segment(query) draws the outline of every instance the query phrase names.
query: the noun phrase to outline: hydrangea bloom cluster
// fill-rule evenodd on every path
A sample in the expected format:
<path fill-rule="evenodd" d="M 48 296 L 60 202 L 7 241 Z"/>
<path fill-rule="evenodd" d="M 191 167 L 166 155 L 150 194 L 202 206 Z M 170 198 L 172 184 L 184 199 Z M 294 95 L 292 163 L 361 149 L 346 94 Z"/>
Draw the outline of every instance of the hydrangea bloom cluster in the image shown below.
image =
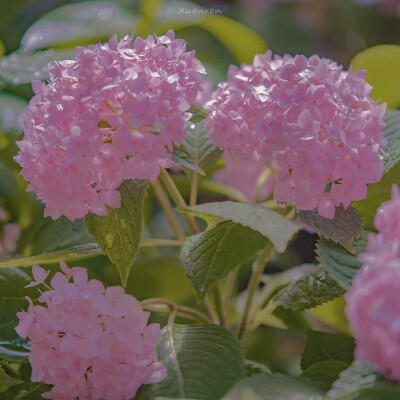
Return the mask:
<path fill-rule="evenodd" d="M 99 400 L 103 399 L 124 400 L 131 400 L 141 385 L 158 382 L 166 377 L 165 365 L 157 361 L 156 343 L 160 337 L 160 324 L 148 324 L 149 313 L 143 311 L 138 301 L 132 296 L 125 294 L 123 288 L 118 286 L 105 289 L 99 280 L 88 280 L 86 269 L 77 267 L 69 269 L 65 264 L 61 263 L 63 273 L 59 272 L 51 279 L 51 288 L 45 282 L 49 272 L 39 267 L 33 267 L 33 274 L 35 281 L 28 286 L 43 284 L 48 290 L 42 293 L 38 300 L 45 305 L 33 305 L 31 301 L 27 312 L 18 313 L 19 323 L 15 330 L 23 338 L 29 337 L 31 349 L 29 360 L 32 367 L 32 382 L 44 382 L 53 386 L 51 391 L 44 394 L 45 398 L 61 400 L 74 400 L 79 396 L 79 400 Z"/>
<path fill-rule="evenodd" d="M 360 257 L 364 264 L 353 280 L 352 290 L 346 296 L 347 304 L 346 313 L 355 336 L 357 345 L 355 355 L 359 361 L 365 361 L 374 363 L 378 371 L 393 379 L 400 380 L 400 243 L 400 193 L 397 187 L 393 187 L 391 200 L 382 204 L 375 217 L 375 225 L 379 233 L 369 235 L 367 251 Z"/>
<path fill-rule="evenodd" d="M 275 180 L 272 171 L 267 167 L 261 163 L 254 160 L 251 160 L 246 162 L 232 165 L 230 169 L 224 168 L 217 171 L 213 176 L 213 180 L 233 187 L 237 189 L 245 195 L 248 201 L 252 201 L 263 200 L 270 196 L 271 196 Z"/>
<path fill-rule="evenodd" d="M 382 133 L 385 105 L 377 105 L 370 97 L 371 87 L 364 80 L 365 72 L 349 73 L 335 62 L 314 55 L 308 59 L 301 55 L 293 57 L 288 55 L 281 57 L 268 52 L 256 56 L 252 65 L 231 66 L 228 72 L 228 80 L 219 85 L 208 105 L 211 111 L 206 124 L 209 130 L 211 142 L 224 149 L 228 168 L 236 161 L 247 161 L 254 158 L 264 163 L 275 159 L 277 166 L 277 184 L 274 190 L 274 200 L 296 204 L 297 208 L 307 210 L 318 208 L 320 215 L 333 219 L 336 206 L 342 205 L 347 208 L 353 200 L 359 200 L 365 197 L 367 184 L 378 181 L 382 176 L 383 164 L 379 152 L 384 143 Z"/>
<path fill-rule="evenodd" d="M 50 83 L 33 82 L 34 95 L 24 116 L 25 136 L 19 144 L 20 151 L 16 159 L 23 167 L 22 174 L 30 183 L 29 187 L 46 205 L 45 215 L 55 219 L 65 214 L 71 220 L 85 216 L 89 212 L 106 216 L 106 206 L 119 207 L 121 198 L 117 189 L 125 179 L 155 179 L 158 175 L 160 166 L 167 167 L 172 166 L 169 151 L 185 137 L 187 132 L 188 110 L 198 94 L 200 84 L 199 73 L 206 72 L 199 60 L 195 58 L 194 51 L 187 52 L 185 41 L 175 38 L 173 31 L 168 31 L 165 36 L 159 37 L 150 36 L 146 39 L 125 37 L 119 43 L 115 35 L 107 44 L 98 44 L 76 50 L 76 60 L 55 62 L 49 69 Z"/>

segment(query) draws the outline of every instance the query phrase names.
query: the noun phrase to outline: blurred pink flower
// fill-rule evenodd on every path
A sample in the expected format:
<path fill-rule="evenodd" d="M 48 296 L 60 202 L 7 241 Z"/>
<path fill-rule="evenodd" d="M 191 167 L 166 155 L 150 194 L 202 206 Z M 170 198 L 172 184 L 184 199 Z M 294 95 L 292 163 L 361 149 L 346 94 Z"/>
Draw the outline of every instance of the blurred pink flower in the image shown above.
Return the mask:
<path fill-rule="evenodd" d="M 119 43 L 115 35 L 107 44 L 98 44 L 76 50 L 76 60 L 55 62 L 50 68 L 50 81 L 48 85 L 37 81 L 32 83 L 35 94 L 24 117 L 25 135 L 19 145 L 20 151 L 15 160 L 23 166 L 22 175 L 30 184 L 27 189 L 35 192 L 46 205 L 45 216 L 50 216 L 54 219 L 64 215 L 73 220 L 91 213 L 106 215 L 106 206 L 120 207 L 120 196 L 117 189 L 125 179 L 154 179 L 158 176 L 160 166 L 168 167 L 172 165 L 169 150 L 186 136 L 190 105 L 194 102 L 200 88 L 199 74 L 205 71 L 199 60 L 195 58 L 194 51 L 187 52 L 185 41 L 176 38 L 171 30 L 165 36 L 157 37 L 150 36 L 146 39 L 125 37 Z"/>
<path fill-rule="evenodd" d="M 143 311 L 138 301 L 132 296 L 125 294 L 122 286 L 105 288 L 99 280 L 88 280 L 86 269 L 77 267 L 70 269 L 62 263 L 63 273 L 57 272 L 51 280 L 51 288 L 41 294 L 38 301 L 44 305 L 35 305 L 28 299 L 30 304 L 27 312 L 23 311 L 18 313 L 19 323 L 15 330 L 23 338 L 29 337 L 31 349 L 29 360 L 32 367 L 32 381 L 53 385 L 52 390 L 44 394 L 45 398 L 61 400 L 74 400 L 79 396 L 79 400 L 105 399 L 126 400 L 133 398 L 141 385 L 158 382 L 166 378 L 166 368 L 162 363 L 157 361 L 156 343 L 160 337 L 160 324 L 148 324 L 149 313 Z M 42 284 L 49 273 L 39 267 L 34 267 L 35 284 Z"/>
<path fill-rule="evenodd" d="M 249 201 L 260 201 L 265 199 L 271 195 L 275 181 L 273 174 L 270 168 L 259 162 L 252 160 L 232 165 L 230 169 L 224 168 L 215 173 L 212 178 L 215 181 L 234 187 L 244 194 Z M 260 188 L 257 188 L 259 179 L 263 179 Z"/>
<path fill-rule="evenodd" d="M 206 122 L 212 142 L 225 150 L 224 155 L 229 169 L 238 161 L 259 160 L 264 163 L 274 160 L 277 165 L 277 184 L 274 190 L 274 200 L 295 204 L 298 209 L 310 210 L 318 208 L 319 214 L 327 218 L 333 218 L 336 207 L 342 204 L 346 209 L 352 201 L 365 198 L 368 184 L 381 180 L 384 164 L 379 153 L 385 142 L 382 135 L 383 121 L 386 105 L 379 105 L 370 98 L 371 86 L 364 81 L 365 72 L 346 72 L 335 62 L 314 55 L 308 59 L 304 56 L 273 56 L 270 50 L 264 54 L 256 56 L 252 65 L 231 66 L 228 72 L 228 81 L 219 84 L 207 106 L 211 111 Z"/>
<path fill-rule="evenodd" d="M 355 0 L 356 3 L 361 5 L 364 6 L 376 6 L 381 10 L 383 14 L 387 15 L 389 17 L 394 16 L 392 17 L 400 16 L 400 0 Z"/>
<path fill-rule="evenodd" d="M 393 379 L 400 380 L 400 243 L 400 196 L 398 188 L 394 186 L 392 190 L 392 199 L 382 204 L 375 217 L 375 225 L 379 233 L 369 235 L 367 251 L 359 257 L 365 263 L 353 280 L 352 289 L 346 296 L 347 305 L 346 312 L 351 328 L 354 333 L 357 344 L 355 354 L 356 360 L 374 363 L 378 371 Z"/>
<path fill-rule="evenodd" d="M 20 237 L 21 233 L 21 229 L 18 223 L 8 223 L 3 226 L 3 230 L 0 235 L 0 257 L 11 255 L 15 253 L 17 248 L 17 243 Z"/>

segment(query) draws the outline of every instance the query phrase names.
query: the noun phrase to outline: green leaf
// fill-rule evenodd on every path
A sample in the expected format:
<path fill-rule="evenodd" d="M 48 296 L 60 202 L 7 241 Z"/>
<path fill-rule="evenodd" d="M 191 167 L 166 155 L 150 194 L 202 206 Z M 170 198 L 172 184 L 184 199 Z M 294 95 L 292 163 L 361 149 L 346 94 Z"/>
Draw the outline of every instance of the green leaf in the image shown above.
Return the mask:
<path fill-rule="evenodd" d="M 360 390 L 374 386 L 376 382 L 377 378 L 375 373 L 375 369 L 372 365 L 364 363 L 355 362 L 341 373 L 339 377 L 333 384 L 331 388 L 327 394 L 326 399 L 351 400 L 358 396 Z"/>
<path fill-rule="evenodd" d="M 201 175 L 205 175 L 204 171 L 200 168 L 194 160 L 192 156 L 192 155 L 183 142 L 182 142 L 180 146 L 179 147 L 175 146 L 174 147 L 172 152 L 171 153 L 171 159 L 178 165 L 185 169 L 185 168 L 191 170 L 195 171 L 201 174 Z"/>
<path fill-rule="evenodd" d="M 209 113 L 210 112 L 201 106 L 196 104 L 195 104 L 193 105 L 192 105 L 188 111 L 188 112 L 192 114 L 192 116 L 190 120 L 190 122 L 194 123 L 198 123 L 205 119 Z"/>
<path fill-rule="evenodd" d="M 324 271 L 319 266 L 314 271 L 305 276 L 282 289 L 275 299 L 275 304 L 291 310 L 304 310 L 314 308 L 319 305 L 327 302 L 344 294 L 344 290 Z"/>
<path fill-rule="evenodd" d="M 363 70 L 367 70 L 366 81 L 373 86 L 372 95 L 373 98 L 387 103 L 388 108 L 397 108 L 400 104 L 400 77 L 399 73 L 400 67 L 400 46 L 392 45 L 378 45 L 367 49 L 357 54 L 351 62 L 354 71 Z"/>
<path fill-rule="evenodd" d="M 5 391 L 12 386 L 17 385 L 22 383 L 22 381 L 12 378 L 6 374 L 4 370 L 0 367 L 0 393 L 5 392 Z"/>
<path fill-rule="evenodd" d="M 366 232 L 358 239 L 353 242 L 352 246 L 354 250 L 354 255 L 340 245 L 322 238 L 317 242 L 316 249 L 317 257 L 321 265 L 328 273 L 343 289 L 347 291 L 351 289 L 351 284 L 352 280 L 362 265 L 361 261 L 358 260 L 358 255 L 366 251 L 367 241 L 367 234 Z"/>
<path fill-rule="evenodd" d="M 349 364 L 353 361 L 353 354 L 355 346 L 354 338 L 340 334 L 333 334 L 309 330 L 305 347 L 301 361 L 301 367 L 303 371 L 307 369 L 314 364 L 320 362 L 333 360 L 340 361 Z"/>
<path fill-rule="evenodd" d="M 335 217 L 332 219 L 328 219 L 320 216 L 316 210 L 308 211 L 300 210 L 297 214 L 299 219 L 308 229 L 313 231 L 320 235 L 332 240 L 345 246 L 349 244 L 352 239 L 360 234 L 363 228 L 363 222 L 356 209 L 350 206 L 346 209 L 342 206 L 336 208 Z"/>
<path fill-rule="evenodd" d="M 243 357 L 244 352 L 238 339 L 229 331 L 217 325 L 174 325 L 165 327 L 162 331 L 161 339 L 158 345 L 159 360 L 166 365 L 168 374 L 166 378 L 160 383 L 143 387 L 137 396 L 137 400 L 151 400 L 159 396 L 177 398 L 194 398 L 200 400 L 219 400 L 235 382 L 245 375 L 245 369 Z"/>
<path fill-rule="evenodd" d="M 69 249 L 50 252 L 28 257 L 11 258 L 0 259 L 0 268 L 10 267 L 14 266 L 17 267 L 23 267 L 36 265 L 40 264 L 44 265 L 57 263 L 60 261 L 69 262 L 77 260 L 80 260 L 97 256 L 101 254 L 101 252 L 97 244 L 92 243 L 73 247 Z"/>
<path fill-rule="evenodd" d="M 318 384 L 314 385 L 310 382 L 306 381 L 299 377 L 295 377 L 279 374 L 268 374 L 264 373 L 255 375 L 241 380 L 234 386 L 222 400 L 305 400 L 316 399 L 325 393 L 320 389 Z"/>
<path fill-rule="evenodd" d="M 400 110 L 390 110 L 386 112 L 384 119 L 387 124 L 383 130 L 383 134 L 387 141 L 387 144 L 385 148 L 385 154 L 384 158 L 385 168 L 385 173 L 391 170 L 400 160 Z"/>
<path fill-rule="evenodd" d="M 314 384 L 318 384 L 321 388 L 321 389 L 325 391 L 329 390 L 334 381 L 335 381 L 339 378 L 341 371 L 345 370 L 348 366 L 348 363 L 342 361 L 334 360 L 330 360 L 328 361 L 324 361 L 313 364 L 302 373 L 301 376 L 305 381 L 310 381 Z"/>
<path fill-rule="evenodd" d="M 303 312 L 293 311 L 279 306 L 270 314 L 279 318 L 283 322 L 287 328 L 290 328 L 302 331 L 306 331 L 310 328 L 310 324 L 308 320 L 305 316 Z"/>
<path fill-rule="evenodd" d="M 327 325 L 334 328 L 336 330 L 348 335 L 352 335 L 352 332 L 349 327 L 349 323 L 346 316 L 345 311 L 346 301 L 345 303 L 344 295 L 333 300 L 318 306 L 315 308 L 308 310 L 308 314 L 309 313 L 316 317 L 321 321 Z"/>
<path fill-rule="evenodd" d="M 8 93 L 0 92 L 0 132 L 4 133 L 9 134 L 15 137 L 19 136 L 23 132 L 22 115 L 26 110 L 27 102 L 26 100 L 17 96 Z M 1 60 L 0 63 L 1 66 Z"/>
<path fill-rule="evenodd" d="M 181 252 L 181 260 L 187 275 L 200 297 L 203 297 L 211 286 L 215 285 L 222 277 L 226 276 L 229 272 L 252 256 L 259 250 L 265 247 L 268 242 L 266 238 L 257 232 L 238 223 L 232 222 L 224 222 L 211 229 L 187 238 Z"/>
<path fill-rule="evenodd" d="M 269 239 L 273 244 L 278 252 L 284 252 L 291 238 L 299 230 L 300 226 L 268 208 L 259 205 L 246 203 L 241 203 L 229 201 L 208 203 L 191 207 L 183 207 L 177 208 L 177 211 L 202 218 L 210 224 L 214 224 L 222 219 L 231 220 L 240 224 L 248 227 L 258 232 Z"/>
<path fill-rule="evenodd" d="M 29 251 L 26 248 L 24 252 L 30 255 L 38 255 L 44 253 L 49 253 L 61 250 L 69 249 L 76 246 L 93 244 L 94 242 L 93 238 L 88 235 L 83 219 L 78 219 L 71 221 L 67 218 L 63 216 L 55 221 L 49 218 L 42 220 L 34 225 L 31 230 L 27 235 L 30 234 Z M 93 247 L 88 246 L 88 250 Z M 86 247 L 82 247 L 83 251 Z"/>
<path fill-rule="evenodd" d="M 126 287 L 129 272 L 138 251 L 142 233 L 143 215 L 143 203 L 147 187 L 147 183 L 143 181 L 124 181 L 119 190 L 121 197 L 121 207 L 117 209 L 108 207 L 108 212 L 107 216 L 100 216 L 93 214 L 88 214 L 85 218 L 86 225 L 89 233 L 93 236 L 102 250 L 117 267 L 121 278 L 122 284 Z"/>
<path fill-rule="evenodd" d="M 33 280 L 26 272 L 17 268 L 5 268 L 0 270 L 0 341 L 2 345 L 9 344 L 13 344 L 19 337 L 14 329 L 18 322 L 16 313 L 28 307 L 28 303 L 25 297 L 29 296 L 34 302 L 40 294 L 36 288 L 29 288 L 25 289 L 25 286 Z"/>
<path fill-rule="evenodd" d="M 270 373 L 270 371 L 265 365 L 255 362 L 251 360 L 245 360 L 245 363 L 246 377 L 248 377 L 259 374 L 264 373 Z"/>
<path fill-rule="evenodd" d="M 211 143 L 208 136 L 208 132 L 205 127 L 203 122 L 198 123 L 189 125 L 188 134 L 186 138 L 182 142 L 182 143 L 191 155 L 193 159 L 195 164 L 199 166 L 203 171 L 206 171 L 214 165 L 220 157 L 223 151 Z"/>
<path fill-rule="evenodd" d="M 131 34 L 134 28 L 135 16 L 130 10 L 112 2 L 102 1 L 90 1 L 92 2 L 64 5 L 59 7 L 47 13 L 27 30 L 23 37 L 21 42 L 23 50 L 27 52 L 53 47 L 61 47 L 65 48 L 91 44 L 104 40 L 108 40 L 112 35 L 116 34 L 121 36 Z"/>
<path fill-rule="evenodd" d="M 66 51 L 50 49 L 45 51 L 41 51 L 34 54 L 25 54 L 21 52 L 16 52 L 0 59 L 0 82 L 11 85 L 28 84 L 33 80 L 46 80 L 49 76 L 48 69 L 48 65 L 51 61 L 71 59 L 75 58 L 75 51 L 70 50 Z"/>

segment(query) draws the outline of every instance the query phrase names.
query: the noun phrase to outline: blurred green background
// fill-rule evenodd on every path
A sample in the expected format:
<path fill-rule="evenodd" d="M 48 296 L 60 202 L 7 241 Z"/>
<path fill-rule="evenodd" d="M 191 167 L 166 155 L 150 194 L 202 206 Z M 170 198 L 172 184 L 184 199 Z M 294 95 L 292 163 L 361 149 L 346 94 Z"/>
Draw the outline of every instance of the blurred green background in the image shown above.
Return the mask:
<path fill-rule="evenodd" d="M 46 66 L 48 61 L 73 57 L 74 47 L 109 39 L 112 34 L 125 35 L 134 32 L 141 36 L 155 33 L 162 34 L 168 29 L 175 29 L 177 36 L 187 40 L 189 49 L 196 49 L 197 55 L 207 68 L 211 79 L 215 82 L 225 79 L 227 67 L 232 63 L 251 62 L 254 54 L 265 51 L 267 47 L 276 53 L 304 54 L 308 56 L 315 53 L 333 59 L 347 67 L 356 53 L 378 44 L 400 44 L 400 18 L 395 9 L 390 12 L 374 6 L 361 6 L 350 0 L 320 0 L 286 1 L 258 0 L 214 1 L 124 0 L 75 2 L 63 0 L 0 0 L 0 38 L 4 57 L 0 59 L 0 207 L 4 212 L 0 227 L 3 231 L 8 224 L 18 224 L 22 231 L 17 247 L 4 254 L 33 255 L 65 248 L 93 241 L 87 235 L 82 221 L 71 222 L 64 218 L 54 221 L 43 217 L 43 208 L 32 193 L 26 193 L 26 184 L 18 175 L 20 167 L 12 160 L 17 151 L 15 140 L 22 135 L 20 116 L 32 94 L 29 82 L 33 79 L 46 79 Z M 244 336 L 249 358 L 267 365 L 271 370 L 295 372 L 299 369 L 299 358 L 304 345 L 304 331 L 310 325 L 321 329 L 348 332 L 343 312 L 343 301 L 339 299 L 308 315 L 279 310 L 258 329 Z M 139 298 L 164 297 L 176 302 L 196 307 L 196 294 L 185 277 L 176 249 L 145 248 L 141 250 L 131 274 L 127 290 Z M 265 266 L 268 273 L 278 272 L 299 264 L 314 261 L 315 236 L 303 231 L 284 254 Z M 145 237 L 171 237 L 172 233 L 154 197 L 150 192 L 146 204 Z M 120 284 L 118 273 L 104 256 L 77 263 L 88 267 L 92 277 L 100 278 L 108 285 Z M 251 263 L 242 267 L 239 291 L 245 287 Z M 177 174 L 176 178 L 181 189 L 188 195 L 189 186 L 183 175 Z M 224 199 L 200 190 L 200 202 Z M 23 306 L 19 304 L 7 311 L 11 317 Z M 162 323 L 165 318 L 154 316 Z"/>

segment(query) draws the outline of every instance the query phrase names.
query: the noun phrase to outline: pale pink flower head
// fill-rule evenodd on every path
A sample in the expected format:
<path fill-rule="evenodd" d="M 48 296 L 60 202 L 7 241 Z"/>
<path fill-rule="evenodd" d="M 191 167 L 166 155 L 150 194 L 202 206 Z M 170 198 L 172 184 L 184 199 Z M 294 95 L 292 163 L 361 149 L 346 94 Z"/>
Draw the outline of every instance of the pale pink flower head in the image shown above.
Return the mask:
<path fill-rule="evenodd" d="M 353 280 L 351 291 L 347 293 L 346 298 L 347 303 L 346 313 L 356 340 L 355 358 L 360 361 L 374 363 L 378 371 L 393 379 L 400 380 L 400 234 L 400 196 L 398 188 L 394 186 L 392 190 L 392 199 L 382 204 L 375 217 L 375 225 L 379 234 L 369 234 L 367 252 L 359 256 L 364 264 Z"/>
<path fill-rule="evenodd" d="M 9 223 L 4 225 L 0 234 L 0 257 L 8 256 L 14 254 L 17 249 L 17 244 L 19 239 L 21 235 L 21 228 L 18 223 Z"/>
<path fill-rule="evenodd" d="M 242 163 L 233 164 L 230 169 L 226 168 L 221 169 L 214 173 L 212 179 L 217 182 L 233 187 L 245 195 L 248 201 L 261 201 L 271 196 L 275 181 L 273 173 L 270 167 L 268 167 L 262 163 L 254 160 L 250 160 Z"/>
<path fill-rule="evenodd" d="M 157 37 L 150 36 L 146 39 L 126 37 L 119 42 L 115 36 L 107 43 L 76 49 L 76 59 L 56 62 L 49 68 L 50 80 L 48 85 L 37 81 L 32 83 L 35 94 L 28 107 L 24 118 L 25 136 L 19 144 L 20 151 L 15 160 L 23 166 L 22 175 L 30 183 L 28 190 L 35 191 L 37 195 L 46 205 L 45 214 L 55 219 L 64 215 L 72 220 L 93 213 L 106 216 L 106 206 L 120 207 L 120 196 L 117 189 L 125 179 L 154 179 L 158 176 L 160 167 L 172 166 L 170 151 L 187 135 L 188 110 L 194 102 L 200 88 L 199 73 L 206 72 L 199 60 L 195 58 L 194 51 L 187 52 L 185 41 L 175 38 L 173 31 L 168 31 L 165 36 Z"/>
<path fill-rule="evenodd" d="M 30 304 L 27 312 L 23 311 L 18 313 L 19 323 L 15 330 L 23 339 L 28 337 L 31 349 L 29 360 L 32 367 L 32 381 L 45 383 L 53 386 L 50 392 L 45 393 L 42 397 L 59 400 L 74 400 L 78 397 L 82 400 L 102 399 L 129 400 L 133 398 L 141 385 L 160 382 L 166 377 L 166 366 L 157 360 L 156 344 L 160 337 L 160 324 L 148 324 L 149 313 L 143 311 L 139 303 L 134 297 L 124 293 L 124 289 L 118 286 L 105 289 L 99 280 L 88 280 L 86 269 L 77 267 L 70 269 L 62 263 L 63 273 L 59 272 L 53 276 L 50 287 L 45 282 L 48 272 L 39 267 L 34 267 L 34 285 L 41 284 L 48 290 L 40 293 L 39 301 L 43 305 L 35 305 L 28 299 Z"/>
<path fill-rule="evenodd" d="M 380 180 L 383 170 L 383 163 L 380 151 L 385 142 L 382 135 L 383 121 L 386 105 L 379 105 L 370 98 L 371 87 L 364 80 L 365 72 L 343 71 L 342 67 L 331 60 L 313 56 L 309 58 L 302 56 L 273 56 L 270 50 L 264 54 L 256 56 L 252 65 L 231 66 L 228 72 L 228 81 L 220 83 L 207 107 L 211 110 L 206 123 L 212 143 L 225 150 L 224 155 L 229 169 L 237 161 L 259 160 L 265 163 L 274 160 L 277 166 L 277 184 L 274 189 L 274 197 L 277 201 L 295 204 L 298 209 L 310 210 L 318 208 L 319 214 L 327 218 L 334 218 L 335 208 L 342 204 L 346 209 L 352 201 L 365 198 L 367 185 Z"/>

